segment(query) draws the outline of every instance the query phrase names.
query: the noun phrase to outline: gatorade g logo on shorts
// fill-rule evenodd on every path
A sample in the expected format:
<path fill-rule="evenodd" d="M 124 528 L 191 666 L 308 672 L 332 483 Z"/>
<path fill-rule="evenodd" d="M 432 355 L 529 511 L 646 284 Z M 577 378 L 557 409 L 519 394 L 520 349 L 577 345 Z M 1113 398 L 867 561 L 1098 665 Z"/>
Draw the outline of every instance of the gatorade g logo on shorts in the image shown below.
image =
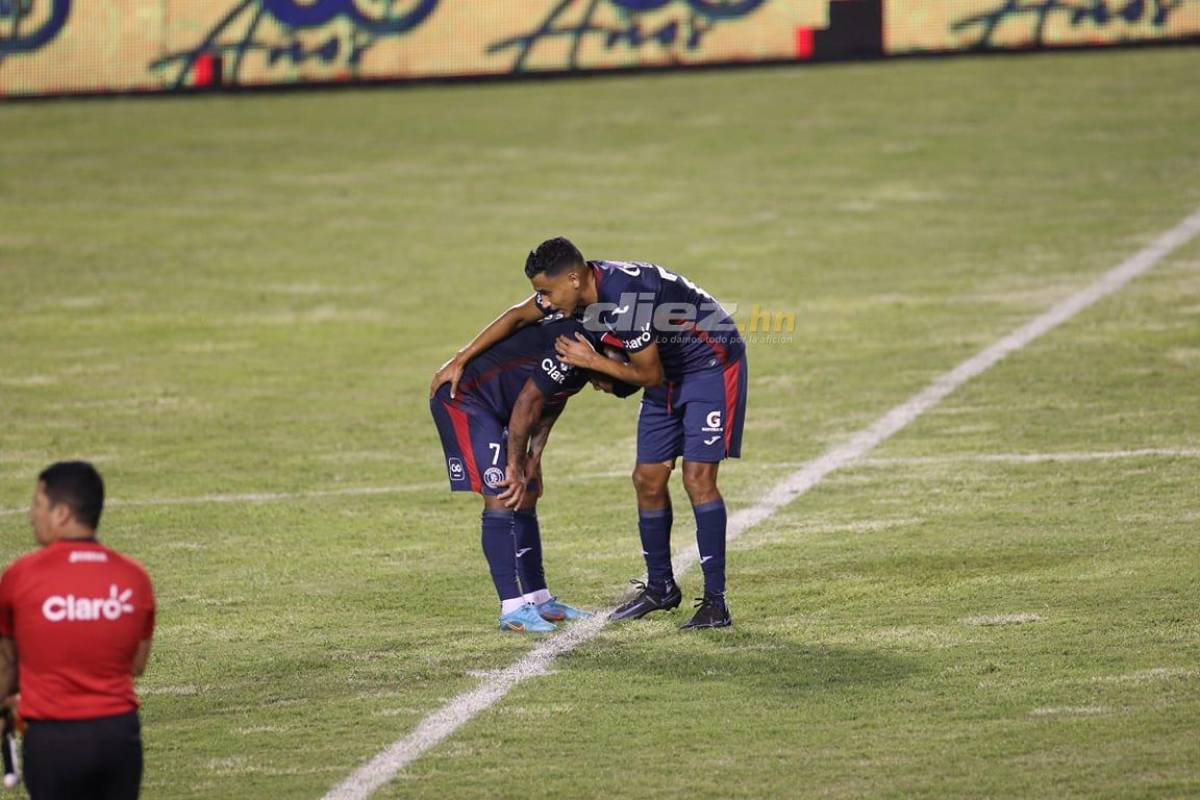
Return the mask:
<path fill-rule="evenodd" d="M 461 460 L 455 456 L 448 459 L 448 468 L 450 479 L 454 481 L 462 480 L 466 477 L 465 473 L 465 469 Z"/>
<path fill-rule="evenodd" d="M 705 432 L 718 432 L 722 431 L 721 411 L 712 411 L 707 416 L 705 422 L 705 426 L 702 430 Z"/>
<path fill-rule="evenodd" d="M 132 588 L 120 592 L 116 585 L 111 585 L 109 596 L 90 598 L 84 597 L 53 595 L 47 598 L 42 605 L 42 613 L 49 622 L 74 621 L 117 621 L 123 614 L 132 613 L 135 609 L 129 602 L 132 596 Z"/>

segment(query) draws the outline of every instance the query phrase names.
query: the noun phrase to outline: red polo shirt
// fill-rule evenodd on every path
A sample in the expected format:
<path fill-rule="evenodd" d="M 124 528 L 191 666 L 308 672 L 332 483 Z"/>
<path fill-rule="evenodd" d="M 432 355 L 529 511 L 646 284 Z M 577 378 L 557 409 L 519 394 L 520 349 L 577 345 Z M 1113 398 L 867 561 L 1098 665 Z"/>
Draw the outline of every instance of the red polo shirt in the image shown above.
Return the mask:
<path fill-rule="evenodd" d="M 14 639 L 18 658 L 20 693 L 19 714 L 30 719 L 85 719 L 126 713 L 139 705 L 133 686 L 132 663 L 138 644 L 153 635 L 155 604 L 150 578 L 139 564 L 91 539 L 83 540 L 59 540 L 13 562 L 0 578 L 0 635 Z"/>

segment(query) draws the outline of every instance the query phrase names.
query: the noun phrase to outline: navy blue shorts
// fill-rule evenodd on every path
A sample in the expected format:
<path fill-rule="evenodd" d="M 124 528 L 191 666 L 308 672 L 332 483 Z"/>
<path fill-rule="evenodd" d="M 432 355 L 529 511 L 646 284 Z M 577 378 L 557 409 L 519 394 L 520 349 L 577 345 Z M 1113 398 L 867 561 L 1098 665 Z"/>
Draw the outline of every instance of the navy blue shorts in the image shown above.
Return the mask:
<path fill-rule="evenodd" d="M 490 410 L 461 399 L 453 400 L 449 399 L 449 384 L 443 384 L 430 401 L 431 410 L 442 443 L 451 491 L 470 491 L 488 495 L 498 495 L 504 490 L 498 485 L 504 480 L 507 461 L 507 427 Z"/>
<path fill-rule="evenodd" d="M 747 396 L 747 364 L 744 356 L 722 369 L 686 374 L 680 381 L 664 386 L 646 390 L 640 405 L 637 440 L 637 462 L 644 463 L 672 461 L 681 455 L 688 461 L 713 462 L 740 457 L 741 443 Z"/>

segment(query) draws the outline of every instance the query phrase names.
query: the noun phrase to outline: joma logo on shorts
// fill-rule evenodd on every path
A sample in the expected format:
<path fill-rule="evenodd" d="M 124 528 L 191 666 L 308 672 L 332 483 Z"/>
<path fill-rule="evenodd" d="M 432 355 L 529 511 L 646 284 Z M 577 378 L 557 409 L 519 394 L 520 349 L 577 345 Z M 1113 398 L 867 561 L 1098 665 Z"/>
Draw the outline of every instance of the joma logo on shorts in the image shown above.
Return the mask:
<path fill-rule="evenodd" d="M 132 596 L 132 589 L 119 591 L 116 585 L 110 585 L 110 596 L 93 598 L 55 595 L 49 597 L 42 603 L 42 613 L 49 622 L 74 621 L 118 620 L 123 614 L 132 613 L 135 609 L 129 602 Z"/>

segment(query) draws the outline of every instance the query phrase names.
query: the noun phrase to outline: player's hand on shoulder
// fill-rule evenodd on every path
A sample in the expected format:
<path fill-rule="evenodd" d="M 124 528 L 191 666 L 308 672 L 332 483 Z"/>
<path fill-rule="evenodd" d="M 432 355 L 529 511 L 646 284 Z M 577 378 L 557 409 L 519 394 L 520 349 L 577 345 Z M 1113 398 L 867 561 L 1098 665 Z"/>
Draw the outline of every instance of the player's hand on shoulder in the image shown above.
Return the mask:
<path fill-rule="evenodd" d="M 591 343 L 581 333 L 576 333 L 573 339 L 561 334 L 556 340 L 555 345 L 556 353 L 561 360 L 570 365 L 583 368 L 588 367 L 597 354 Z"/>

